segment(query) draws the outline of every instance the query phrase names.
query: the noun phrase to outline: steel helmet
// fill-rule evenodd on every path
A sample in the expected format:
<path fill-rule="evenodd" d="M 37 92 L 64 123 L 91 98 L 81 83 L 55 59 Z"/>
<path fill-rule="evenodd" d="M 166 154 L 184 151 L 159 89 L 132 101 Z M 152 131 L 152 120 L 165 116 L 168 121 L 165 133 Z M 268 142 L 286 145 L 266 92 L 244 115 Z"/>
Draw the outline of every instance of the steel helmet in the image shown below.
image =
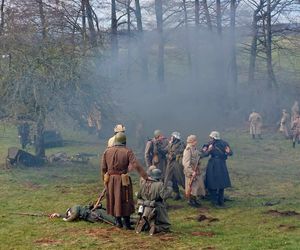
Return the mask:
<path fill-rule="evenodd" d="M 66 214 L 66 219 L 65 217 L 64 221 L 70 222 L 75 220 L 79 218 L 80 214 L 80 206 L 78 205 L 76 205 L 72 207 L 67 209 Z"/>
<path fill-rule="evenodd" d="M 157 129 L 157 130 L 154 131 L 154 136 L 155 138 L 162 135 L 162 132 L 161 131 Z"/>
<path fill-rule="evenodd" d="M 115 138 L 114 141 L 114 145 L 122 145 L 126 144 L 126 137 L 125 133 L 121 132 L 117 133 L 114 137 Z"/>
<path fill-rule="evenodd" d="M 124 125 L 121 124 L 117 124 L 114 129 L 115 134 L 116 133 L 121 132 L 125 132 L 126 129 Z"/>
<path fill-rule="evenodd" d="M 181 139 L 181 136 L 179 132 L 176 131 L 172 133 L 171 136 L 179 140 Z"/>
<path fill-rule="evenodd" d="M 153 169 L 150 173 L 151 178 L 155 179 L 153 180 L 157 180 L 161 179 L 162 175 L 162 171 L 159 169 Z"/>
<path fill-rule="evenodd" d="M 210 137 L 216 140 L 220 140 L 220 133 L 217 131 L 212 131 L 209 136 Z"/>

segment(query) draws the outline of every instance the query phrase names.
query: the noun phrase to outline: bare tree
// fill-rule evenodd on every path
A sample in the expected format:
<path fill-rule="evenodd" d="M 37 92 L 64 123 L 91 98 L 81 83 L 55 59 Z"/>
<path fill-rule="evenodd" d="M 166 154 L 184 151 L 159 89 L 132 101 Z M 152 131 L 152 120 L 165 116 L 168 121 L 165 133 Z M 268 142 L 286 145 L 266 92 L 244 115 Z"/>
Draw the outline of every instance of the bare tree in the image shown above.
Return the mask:
<path fill-rule="evenodd" d="M 5 0 L 1 0 L 0 13 L 1 20 L 0 25 L 0 37 L 3 33 L 4 29 L 4 10 Z"/>

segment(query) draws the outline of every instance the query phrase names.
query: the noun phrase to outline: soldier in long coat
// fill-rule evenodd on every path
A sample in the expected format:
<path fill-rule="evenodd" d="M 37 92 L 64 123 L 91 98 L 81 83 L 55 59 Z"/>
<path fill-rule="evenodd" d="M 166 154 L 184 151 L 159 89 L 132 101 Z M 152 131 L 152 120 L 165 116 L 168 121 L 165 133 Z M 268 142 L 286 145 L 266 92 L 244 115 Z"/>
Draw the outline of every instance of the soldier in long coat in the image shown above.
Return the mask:
<path fill-rule="evenodd" d="M 123 225 L 121 217 L 123 217 L 125 224 L 125 229 L 132 229 L 130 225 L 130 216 L 134 211 L 133 191 L 132 186 L 131 178 L 128 174 L 128 170 L 129 164 L 145 179 L 147 179 L 147 174 L 143 168 L 136 159 L 135 155 L 130 149 L 126 148 L 126 137 L 124 133 L 121 132 L 115 135 L 115 142 L 113 147 L 107 148 L 102 157 L 102 173 L 104 182 L 106 189 L 106 199 L 107 213 L 111 215 L 116 217 L 116 222 L 118 227 L 123 227 Z"/>
<path fill-rule="evenodd" d="M 262 139 L 261 137 L 262 119 L 261 115 L 253 110 L 251 114 L 249 115 L 250 129 L 250 135 L 252 135 L 252 137 L 254 140 L 257 135 L 260 139 Z"/>
<path fill-rule="evenodd" d="M 167 153 L 168 140 L 165 138 L 160 130 L 155 130 L 154 132 L 154 136 L 151 140 L 147 141 L 145 148 L 145 160 L 147 168 L 148 168 L 153 165 L 157 166 L 156 167 L 162 171 L 163 177 L 162 177 L 163 179 L 165 174 L 167 161 L 166 155 Z"/>
<path fill-rule="evenodd" d="M 165 202 L 167 198 L 171 197 L 172 193 L 172 188 L 169 186 L 165 186 L 161 180 L 162 174 L 161 170 L 153 168 L 150 172 L 150 178 L 143 183 L 140 190 L 137 195 L 138 201 L 138 205 L 143 207 L 141 218 L 138 222 L 136 229 L 138 234 L 139 233 L 144 230 L 149 230 L 150 235 L 161 232 L 168 232 L 170 229 L 170 223 Z"/>
<path fill-rule="evenodd" d="M 295 120 L 293 122 L 291 126 L 293 137 L 293 148 L 295 148 L 296 140 L 299 144 L 300 140 L 300 115 L 298 115 L 300 114 L 296 115 Z"/>
<path fill-rule="evenodd" d="M 194 134 L 187 137 L 187 145 L 184 151 L 183 156 L 182 163 L 184 167 L 185 181 L 185 193 L 188 200 L 188 205 L 199 208 L 200 204 L 196 199 L 200 196 L 205 196 L 205 188 L 202 174 L 200 168 L 200 159 L 201 155 L 199 151 L 196 146 L 197 146 L 197 138 Z"/>
<path fill-rule="evenodd" d="M 181 199 L 180 193 L 178 185 L 182 186 L 183 189 L 185 189 L 185 177 L 183 171 L 183 167 L 182 162 L 183 154 L 185 147 L 185 143 L 181 140 L 181 136 L 179 132 L 173 132 L 171 136 L 171 139 L 168 146 L 167 160 L 167 164 L 165 177 L 164 182 L 166 186 L 169 181 L 173 182 L 172 183 L 172 188 L 175 193 L 174 200 L 178 200 Z"/>
<path fill-rule="evenodd" d="M 299 107 L 298 101 L 295 101 L 291 109 L 291 124 L 293 123 L 299 113 L 300 110 Z"/>
<path fill-rule="evenodd" d="M 280 122 L 280 126 L 279 131 L 283 133 L 286 138 L 290 138 L 290 136 L 289 125 L 288 125 L 290 120 L 290 116 L 289 115 L 285 109 L 283 109 L 282 114 L 282 116 Z"/>
<path fill-rule="evenodd" d="M 203 150 L 203 157 L 210 156 L 210 158 L 207 164 L 206 175 L 206 186 L 210 194 L 211 200 L 213 205 L 218 206 L 224 206 L 224 189 L 231 186 L 231 183 L 226 163 L 227 157 L 232 155 L 233 153 L 229 145 L 226 141 L 220 139 L 220 134 L 216 131 L 212 131 L 210 134 L 210 138 L 211 140 L 209 144 L 203 147 L 202 152 Z"/>

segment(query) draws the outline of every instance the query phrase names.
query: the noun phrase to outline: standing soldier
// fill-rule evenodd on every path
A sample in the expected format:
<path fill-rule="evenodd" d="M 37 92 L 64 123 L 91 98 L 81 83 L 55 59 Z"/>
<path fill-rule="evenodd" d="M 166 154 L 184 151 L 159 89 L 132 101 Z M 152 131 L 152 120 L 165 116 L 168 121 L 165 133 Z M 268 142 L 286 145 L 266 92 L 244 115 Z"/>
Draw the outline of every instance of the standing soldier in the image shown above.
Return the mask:
<path fill-rule="evenodd" d="M 292 124 L 291 126 L 293 137 L 293 148 L 295 148 L 295 147 L 296 139 L 299 145 L 300 139 L 300 116 L 298 113 L 295 117 L 295 119 Z"/>
<path fill-rule="evenodd" d="M 106 189 L 106 199 L 107 213 L 115 217 L 116 219 L 116 225 L 121 228 L 123 227 L 122 216 L 125 224 L 125 229 L 132 230 L 130 223 L 130 216 L 134 211 L 133 191 L 132 186 L 131 178 L 128 174 L 128 167 L 130 163 L 133 168 L 137 170 L 140 175 L 145 179 L 147 179 L 147 174 L 143 168 L 136 159 L 135 155 L 131 150 L 126 147 L 126 137 L 124 133 L 120 132 L 115 135 L 114 146 L 107 148 L 102 157 L 102 174 L 104 182 Z"/>
<path fill-rule="evenodd" d="M 210 193 L 211 201 L 214 206 L 224 206 L 224 189 L 231 186 L 230 180 L 226 163 L 227 157 L 233 155 L 232 151 L 227 142 L 221 140 L 219 132 L 215 131 L 212 131 L 209 136 L 211 140 L 209 144 L 205 145 L 202 150 L 203 152 L 203 156 L 205 157 L 210 155 L 211 156 L 207 164 L 206 175 L 206 185 Z"/>
<path fill-rule="evenodd" d="M 289 128 L 288 124 L 290 120 L 290 117 L 285 108 L 284 110 L 283 108 L 282 112 L 282 116 L 280 122 L 280 126 L 279 131 L 282 132 L 287 139 L 291 137 L 290 136 Z"/>
<path fill-rule="evenodd" d="M 183 154 L 185 147 L 185 143 L 181 140 L 181 136 L 179 132 L 173 132 L 171 136 L 171 139 L 168 146 L 167 161 L 167 165 L 166 169 L 165 180 L 164 181 L 165 185 L 170 181 L 172 182 L 172 186 L 173 190 L 175 193 L 174 200 L 177 200 L 182 199 L 181 198 L 178 185 L 182 186 L 183 189 L 185 189 L 185 179 L 183 171 L 183 167 L 182 162 Z"/>
<path fill-rule="evenodd" d="M 117 124 L 114 129 L 114 135 L 108 140 L 108 144 L 107 147 L 111 147 L 114 146 L 115 136 L 116 134 L 120 132 L 125 133 L 125 129 L 126 130 L 124 125 L 120 124 Z"/>
<path fill-rule="evenodd" d="M 168 186 L 166 188 L 161 180 L 162 174 L 161 170 L 153 168 L 150 172 L 150 178 L 143 183 L 140 190 L 137 195 L 139 208 L 140 219 L 137 224 L 136 231 L 138 233 L 142 232 L 141 231 L 149 229 L 149 234 L 152 235 L 155 233 L 164 232 L 168 232 L 170 228 L 170 224 L 166 206 L 165 201 L 167 198 L 171 197 L 172 192 L 172 188 Z"/>
<path fill-rule="evenodd" d="M 296 117 L 299 113 L 300 110 L 299 109 L 298 101 L 295 101 L 291 109 L 291 124 L 293 123 L 296 118 Z"/>
<path fill-rule="evenodd" d="M 147 141 L 145 149 L 145 160 L 147 168 L 148 168 L 152 165 L 154 165 L 159 169 L 162 171 L 163 178 L 164 178 L 166 165 L 167 161 L 166 157 L 168 142 L 167 138 L 165 138 L 160 130 L 155 130 L 154 133 L 154 138 L 151 138 L 153 139 Z"/>
<path fill-rule="evenodd" d="M 30 142 L 29 137 L 30 131 L 30 127 L 28 123 L 26 122 L 24 122 L 18 126 L 18 137 L 20 138 L 20 142 L 22 149 L 25 149 L 28 143 L 29 144 Z"/>
<path fill-rule="evenodd" d="M 262 123 L 262 119 L 261 115 L 253 110 L 249 117 L 250 127 L 250 135 L 252 135 L 252 138 L 255 139 L 255 136 L 258 136 L 258 138 L 262 139 L 261 134 Z"/>
<path fill-rule="evenodd" d="M 200 172 L 200 152 L 196 149 L 197 143 L 197 138 L 194 134 L 187 137 L 187 145 L 185 149 L 183 154 L 183 158 L 182 162 L 184 167 L 185 181 L 185 193 L 188 200 L 188 205 L 195 207 L 199 207 L 200 203 L 197 201 L 197 197 L 205 195 L 205 189 L 203 179 Z"/>

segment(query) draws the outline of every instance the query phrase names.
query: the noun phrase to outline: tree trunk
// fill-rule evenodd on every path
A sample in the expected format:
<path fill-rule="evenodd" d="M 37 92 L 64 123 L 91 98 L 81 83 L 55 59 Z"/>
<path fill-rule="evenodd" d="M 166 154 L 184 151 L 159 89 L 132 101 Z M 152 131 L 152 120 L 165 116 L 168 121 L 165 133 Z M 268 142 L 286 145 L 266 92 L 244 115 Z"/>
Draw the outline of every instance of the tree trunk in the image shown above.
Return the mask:
<path fill-rule="evenodd" d="M 221 2 L 220 0 L 216 0 L 216 14 L 217 30 L 218 34 L 221 38 L 222 34 L 222 24 L 221 9 Z"/>
<path fill-rule="evenodd" d="M 137 22 L 137 27 L 139 35 L 138 44 L 139 54 L 141 58 L 141 63 L 142 71 L 141 69 L 142 74 L 142 78 L 146 80 L 147 83 L 149 77 L 148 64 L 147 51 L 145 50 L 145 46 L 143 29 L 142 20 L 141 9 L 139 0 L 135 0 L 135 9 L 136 7 L 135 14 Z"/>
<path fill-rule="evenodd" d="M 37 130 L 35 144 L 35 153 L 37 157 L 41 158 L 45 158 L 45 151 L 44 138 L 43 133 L 44 135 L 44 124 L 45 120 L 44 117 L 39 117 L 37 123 Z"/>
<path fill-rule="evenodd" d="M 159 83 L 161 88 L 163 89 L 165 88 L 164 83 L 164 47 L 163 28 L 163 15 L 162 0 L 155 0 L 155 8 L 157 27 L 159 39 L 158 58 L 158 62 L 157 79 Z"/>
<path fill-rule="evenodd" d="M 252 40 L 250 50 L 249 70 L 248 75 L 248 84 L 251 85 L 254 83 L 255 68 L 257 52 L 257 48 L 258 32 L 258 19 L 257 15 L 259 10 L 258 9 L 254 11 L 252 25 Z"/>
<path fill-rule="evenodd" d="M 126 4 L 127 20 L 127 46 L 128 50 L 127 57 L 127 78 L 130 79 L 131 77 L 131 62 L 132 54 L 131 37 L 131 23 L 130 8 L 130 4 L 131 0 L 127 0 Z"/>
<path fill-rule="evenodd" d="M 231 79 L 232 91 L 234 100 L 237 100 L 237 83 L 238 79 L 237 72 L 236 51 L 236 40 L 235 31 L 236 11 L 236 0 L 231 0 L 230 5 L 230 67 L 231 71 L 230 73 Z"/>
<path fill-rule="evenodd" d="M 272 10 L 271 9 L 271 0 L 267 0 L 267 4 L 266 31 L 266 56 L 267 60 L 268 80 L 268 87 L 271 88 L 272 88 L 273 84 L 276 88 L 277 84 L 275 76 L 273 69 L 272 60 L 272 36 L 271 17 L 272 19 L 271 14 Z"/>
<path fill-rule="evenodd" d="M 86 47 L 86 5 L 85 1 L 87 0 L 83 0 L 81 1 L 82 7 L 81 6 L 82 10 L 82 33 L 84 48 Z"/>
<path fill-rule="evenodd" d="M 195 23 L 196 27 L 199 27 L 200 21 L 200 13 L 199 15 L 200 11 L 200 5 L 199 0 L 195 0 Z"/>
<path fill-rule="evenodd" d="M 5 0 L 1 0 L 0 15 L 1 19 L 0 26 L 0 36 L 3 34 L 4 30 L 4 8 Z"/>
<path fill-rule="evenodd" d="M 88 22 L 89 28 L 90 38 L 90 42 L 93 48 L 97 47 L 97 36 L 93 20 L 93 13 L 92 8 L 90 4 L 89 0 L 86 0 L 86 5 L 85 3 L 86 10 L 86 14 Z"/>
<path fill-rule="evenodd" d="M 111 38 L 112 58 L 117 59 L 118 57 L 118 46 L 117 29 L 118 23 L 117 19 L 116 10 L 116 0 L 112 0 L 111 3 Z"/>
<path fill-rule="evenodd" d="M 191 51 L 190 53 L 190 40 L 189 35 L 188 20 L 186 4 L 186 0 L 183 0 L 184 17 L 185 28 L 186 40 L 186 49 L 188 61 L 188 65 L 190 70 L 192 70 Z"/>
<path fill-rule="evenodd" d="M 207 24 L 209 30 L 212 31 L 212 24 L 209 11 L 208 7 L 207 0 L 203 0 L 202 3 L 204 11 Z"/>
<path fill-rule="evenodd" d="M 39 7 L 39 14 L 41 22 L 42 30 L 42 35 L 43 41 L 45 41 L 47 37 L 46 23 L 44 11 L 43 5 L 43 1 L 41 0 L 37 0 Z"/>

